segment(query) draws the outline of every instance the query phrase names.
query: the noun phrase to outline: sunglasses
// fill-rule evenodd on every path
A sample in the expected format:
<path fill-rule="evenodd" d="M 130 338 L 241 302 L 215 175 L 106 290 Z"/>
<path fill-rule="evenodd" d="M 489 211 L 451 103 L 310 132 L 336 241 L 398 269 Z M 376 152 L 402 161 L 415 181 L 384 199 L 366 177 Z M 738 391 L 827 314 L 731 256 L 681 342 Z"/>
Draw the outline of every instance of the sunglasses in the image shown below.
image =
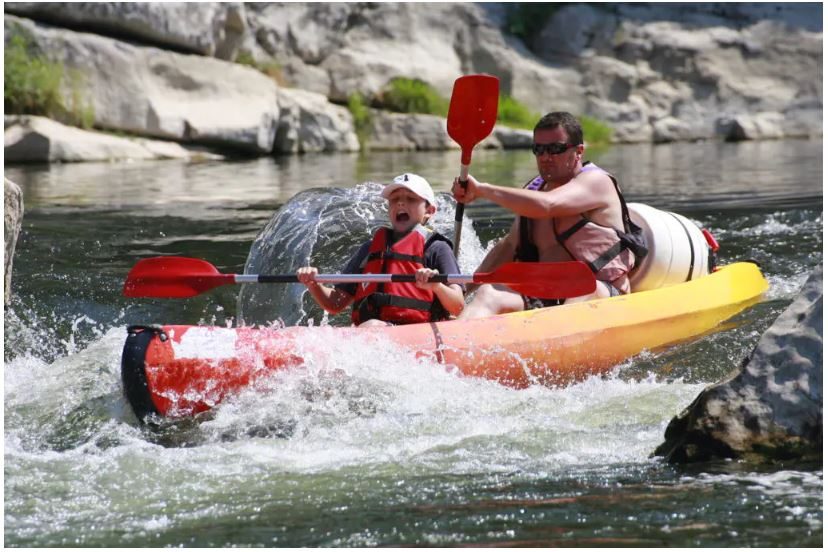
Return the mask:
<path fill-rule="evenodd" d="M 533 143 L 532 150 L 534 155 L 538 156 L 544 153 L 548 153 L 553 155 L 557 155 L 563 153 L 569 149 L 578 145 L 579 144 L 572 144 L 560 142 L 556 142 L 552 143 L 544 144 Z"/>

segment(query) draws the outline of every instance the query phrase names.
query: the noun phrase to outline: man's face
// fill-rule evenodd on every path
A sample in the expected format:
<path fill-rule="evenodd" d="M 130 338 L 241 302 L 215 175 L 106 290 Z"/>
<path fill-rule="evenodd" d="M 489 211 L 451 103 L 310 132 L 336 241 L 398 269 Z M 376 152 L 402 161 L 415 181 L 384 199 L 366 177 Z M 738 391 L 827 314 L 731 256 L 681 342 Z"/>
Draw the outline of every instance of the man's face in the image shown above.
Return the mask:
<path fill-rule="evenodd" d="M 398 232 L 404 232 L 410 230 L 414 225 L 426 222 L 426 215 L 433 214 L 435 208 L 431 206 L 422 198 L 413 192 L 405 188 L 399 188 L 391 193 L 388 199 L 388 208 L 390 221 L 394 230 Z"/>
<path fill-rule="evenodd" d="M 562 152 L 557 154 L 547 151 L 536 154 L 536 162 L 540 176 L 547 182 L 558 183 L 564 183 L 575 177 L 579 162 L 583 153 L 584 147 L 582 144 L 568 147 Z M 542 147 L 549 144 L 570 145 L 569 138 L 563 127 L 538 129 L 534 133 L 534 143 Z"/>

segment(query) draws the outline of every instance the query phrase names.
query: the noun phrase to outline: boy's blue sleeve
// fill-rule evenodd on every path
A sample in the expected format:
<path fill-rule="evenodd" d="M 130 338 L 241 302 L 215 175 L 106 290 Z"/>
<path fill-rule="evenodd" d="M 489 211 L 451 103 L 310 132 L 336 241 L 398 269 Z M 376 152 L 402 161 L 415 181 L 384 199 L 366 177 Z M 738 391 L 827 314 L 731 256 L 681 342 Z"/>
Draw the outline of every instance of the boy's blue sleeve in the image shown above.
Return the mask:
<path fill-rule="evenodd" d="M 425 253 L 425 266 L 436 270 L 442 274 L 459 274 L 460 270 L 455 256 L 451 248 L 447 242 L 440 240 L 436 240 L 429 245 Z M 461 287 L 465 293 L 465 286 L 460 284 Z"/>
<path fill-rule="evenodd" d="M 371 242 L 368 241 L 363 244 L 360 247 L 348 262 L 342 272 L 345 274 L 358 274 L 362 272 L 362 266 L 363 260 L 367 258 L 368 252 Z M 353 297 L 357 294 L 358 283 L 343 283 L 334 285 L 334 288 L 339 290 Z"/>

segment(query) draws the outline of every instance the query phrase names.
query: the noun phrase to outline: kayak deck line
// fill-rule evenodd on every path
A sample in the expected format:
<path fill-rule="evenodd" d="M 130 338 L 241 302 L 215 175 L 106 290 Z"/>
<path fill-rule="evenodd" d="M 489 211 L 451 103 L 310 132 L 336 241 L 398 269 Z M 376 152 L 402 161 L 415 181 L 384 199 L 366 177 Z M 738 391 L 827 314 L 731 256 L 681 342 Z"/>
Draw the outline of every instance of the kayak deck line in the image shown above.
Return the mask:
<path fill-rule="evenodd" d="M 768 285 L 755 263 L 734 263 L 706 276 L 677 285 L 608 298 L 470 320 L 457 320 L 399 326 L 362 328 L 346 327 L 231 328 L 200 326 L 131 327 L 122 358 L 122 375 L 126 396 L 140 420 L 151 414 L 169 417 L 191 416 L 217 406 L 223 398 L 255 383 L 260 377 L 301 366 L 308 353 L 314 357 L 334 354 L 313 343 L 360 339 L 388 341 L 421 357 L 429 357 L 466 376 L 486 378 L 514 388 L 524 388 L 533 385 L 564 386 L 607 371 L 644 350 L 658 350 L 716 330 L 721 323 L 760 300 Z"/>

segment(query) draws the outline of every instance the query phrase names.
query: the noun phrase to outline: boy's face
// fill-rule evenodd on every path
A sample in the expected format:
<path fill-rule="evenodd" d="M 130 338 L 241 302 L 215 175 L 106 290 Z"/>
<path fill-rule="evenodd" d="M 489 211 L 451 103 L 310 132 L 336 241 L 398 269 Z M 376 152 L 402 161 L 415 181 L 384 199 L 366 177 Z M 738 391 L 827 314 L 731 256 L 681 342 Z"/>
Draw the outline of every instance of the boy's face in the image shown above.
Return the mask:
<path fill-rule="evenodd" d="M 390 194 L 388 201 L 389 218 L 394 230 L 398 232 L 404 232 L 409 230 L 417 224 L 424 224 L 428 219 L 436 210 L 435 206 L 429 205 L 428 202 L 411 191 L 405 188 L 399 188 Z"/>

